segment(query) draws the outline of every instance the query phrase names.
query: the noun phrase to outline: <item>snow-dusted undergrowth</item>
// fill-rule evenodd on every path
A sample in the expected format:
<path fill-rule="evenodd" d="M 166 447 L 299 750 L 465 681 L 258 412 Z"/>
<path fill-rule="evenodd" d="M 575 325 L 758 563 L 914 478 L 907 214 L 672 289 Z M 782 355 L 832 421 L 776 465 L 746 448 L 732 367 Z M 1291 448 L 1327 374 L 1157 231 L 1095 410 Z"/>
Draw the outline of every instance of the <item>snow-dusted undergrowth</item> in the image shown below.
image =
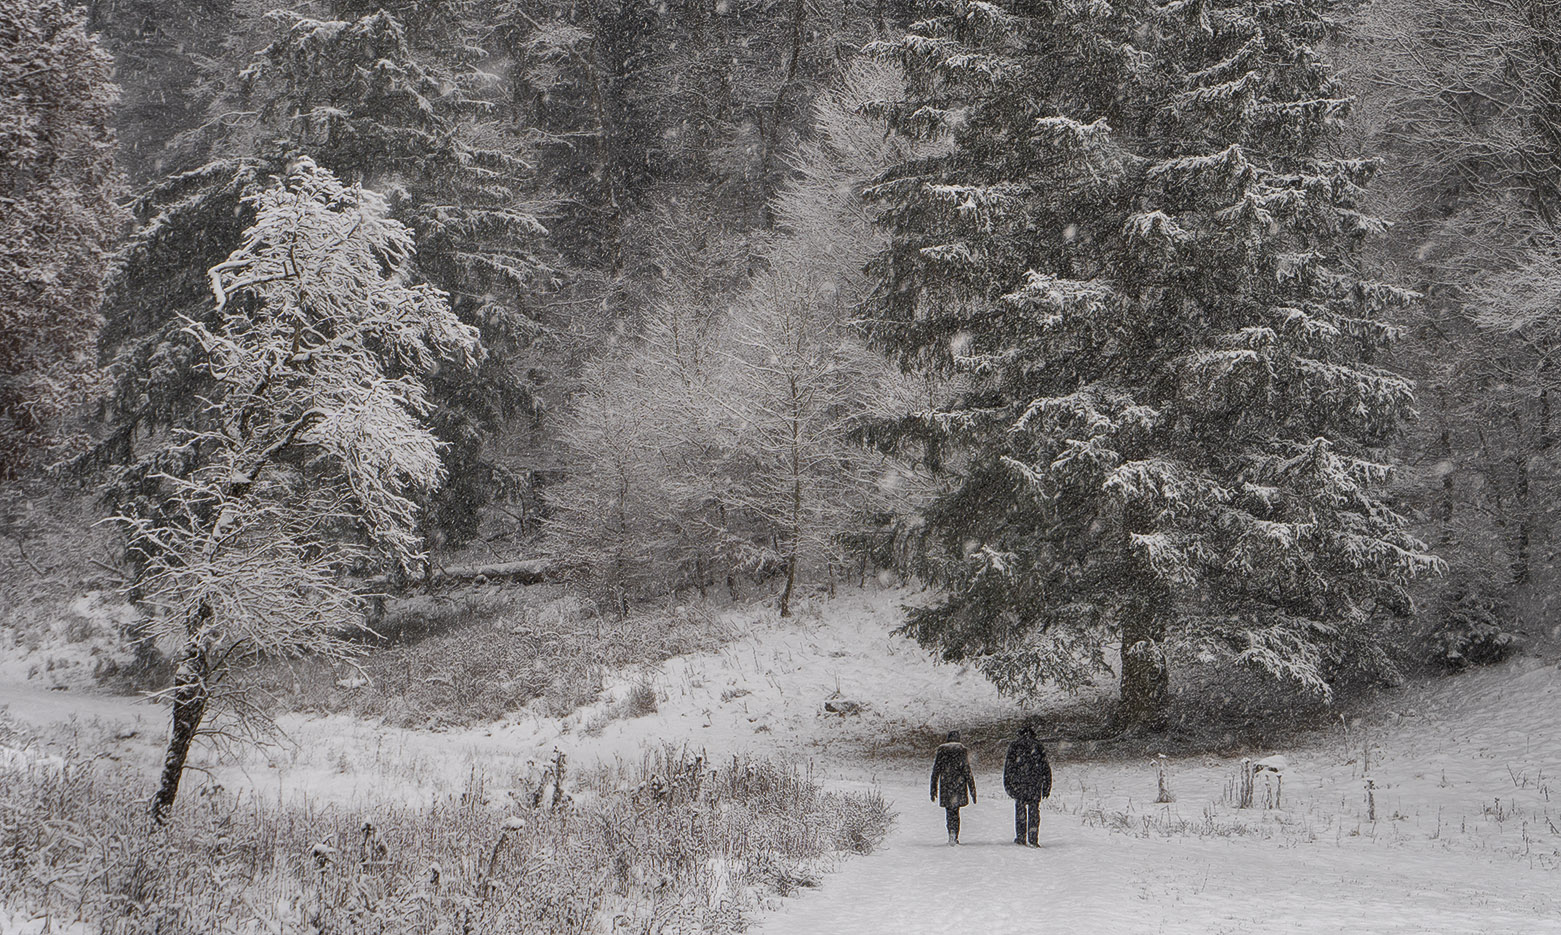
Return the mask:
<path fill-rule="evenodd" d="M 58 769 L 34 759 L 0 760 L 0 932 L 21 931 L 215 932 L 534 933 L 741 931 L 754 911 L 801 886 L 811 886 L 839 855 L 870 852 L 888 830 L 889 812 L 877 794 L 827 792 L 797 766 L 736 756 L 712 763 L 678 748 L 662 747 L 632 765 L 574 775 L 558 756 L 525 794 L 502 794 L 477 773 L 418 807 L 383 801 L 359 806 L 279 805 L 210 785 L 181 804 L 166 826 L 148 833 L 140 777 L 104 767 L 77 747 Z M 2 722 L 0 739 L 31 745 Z"/>
<path fill-rule="evenodd" d="M 396 602 L 378 629 L 388 640 L 351 665 L 315 660 L 276 666 L 267 674 L 283 709 L 314 714 L 346 713 L 396 727 L 423 728 L 485 724 L 505 718 L 534 702 L 545 712 L 562 716 L 596 700 L 609 672 L 642 664 L 653 665 L 675 655 L 715 649 L 729 637 L 722 619 L 707 610 L 685 607 L 667 611 L 647 610 L 620 620 L 550 586 L 527 588 L 478 588 L 447 596 L 425 596 Z"/>

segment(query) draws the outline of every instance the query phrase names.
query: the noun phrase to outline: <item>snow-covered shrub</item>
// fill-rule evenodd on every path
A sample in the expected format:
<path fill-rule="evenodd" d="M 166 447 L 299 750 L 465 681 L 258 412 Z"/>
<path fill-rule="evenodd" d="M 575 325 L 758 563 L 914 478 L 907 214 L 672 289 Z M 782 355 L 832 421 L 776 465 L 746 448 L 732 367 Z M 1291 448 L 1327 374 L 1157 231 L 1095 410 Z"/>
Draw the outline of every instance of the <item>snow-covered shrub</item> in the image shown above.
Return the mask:
<path fill-rule="evenodd" d="M 654 684 L 647 679 L 642 679 L 633 685 L 624 699 L 620 709 L 624 716 L 632 718 L 645 716 L 658 711 L 658 699 Z"/>
<path fill-rule="evenodd" d="M 886 799 L 876 789 L 854 798 L 836 797 L 833 801 L 836 813 L 829 817 L 834 830 L 833 847 L 839 852 L 866 855 L 872 853 L 882 843 L 895 816 Z"/>
<path fill-rule="evenodd" d="M 1478 589 L 1470 589 L 1446 602 L 1441 624 L 1429 636 L 1432 661 L 1449 670 L 1458 671 L 1473 665 L 1486 665 L 1500 662 L 1510 657 L 1522 645 L 1519 635 L 1508 630 L 1501 618 L 1500 600 Z"/>

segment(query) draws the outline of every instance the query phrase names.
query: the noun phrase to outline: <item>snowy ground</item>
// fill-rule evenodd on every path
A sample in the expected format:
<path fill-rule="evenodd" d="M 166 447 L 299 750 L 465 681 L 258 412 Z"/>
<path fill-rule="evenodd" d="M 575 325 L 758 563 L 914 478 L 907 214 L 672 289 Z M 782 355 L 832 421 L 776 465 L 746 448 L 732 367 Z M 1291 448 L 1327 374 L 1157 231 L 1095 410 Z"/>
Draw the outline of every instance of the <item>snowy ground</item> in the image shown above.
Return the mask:
<path fill-rule="evenodd" d="M 1077 933 L 1374 933 L 1561 933 L 1561 905 L 1556 874 L 1507 859 L 1450 850 L 1337 846 L 1331 841 L 1310 843 L 1218 837 L 1136 837 L 1086 825 L 1070 813 L 1043 812 L 1041 849 L 1014 846 L 1011 802 L 1001 795 L 1000 775 L 987 772 L 976 779 L 994 795 L 964 810 L 960 848 L 945 845 L 942 810 L 927 802 L 925 778 L 915 774 L 880 777 L 885 792 L 895 799 L 902 816 L 894 836 L 876 856 L 847 864 L 817 891 L 789 900 L 757 930 L 764 935 L 979 932 L 988 935 L 1050 931 Z"/>
<path fill-rule="evenodd" d="M 716 759 L 741 749 L 809 760 L 818 776 L 846 787 L 875 783 L 892 799 L 901 819 L 884 850 L 850 862 L 815 891 L 790 901 L 762 926 L 765 933 L 973 931 L 1180 932 L 1561 932 L 1561 791 L 1561 668 L 1529 657 L 1502 668 L 1410 686 L 1276 751 L 1289 761 L 1277 807 L 1241 809 L 1230 801 L 1239 758 L 1209 754 L 1168 760 L 1171 804 L 1155 805 L 1156 769 L 1145 756 L 1123 757 L 1075 745 L 1056 756 L 1057 786 L 1044 818 L 1041 850 L 1012 846 L 1012 811 L 990 757 L 976 765 L 983 798 L 965 813 L 964 847 L 943 845 L 942 812 L 925 800 L 927 759 L 942 730 L 1010 724 L 1023 713 L 972 671 L 932 664 L 912 643 L 890 635 L 911 592 L 852 592 L 784 622 L 751 610 L 737 620 L 747 634 L 718 653 L 674 659 L 652 672 L 619 672 L 604 700 L 561 720 L 526 712 L 487 727 L 436 732 L 394 729 L 345 717 L 283 719 L 291 745 L 213 765 L 215 782 L 279 799 L 415 801 L 455 791 L 477 770 L 495 790 L 524 785 L 530 766 L 557 748 L 568 754 L 575 770 L 617 758 L 637 758 L 647 743 L 683 743 Z M 121 756 L 156 764 L 164 716 L 144 705 L 27 685 L 0 684 L 0 703 L 25 720 L 43 722 L 67 712 L 103 724 Z M 616 715 L 620 699 L 646 678 L 658 694 L 657 711 L 635 719 Z M 857 714 L 825 714 L 825 701 L 862 704 Z"/>

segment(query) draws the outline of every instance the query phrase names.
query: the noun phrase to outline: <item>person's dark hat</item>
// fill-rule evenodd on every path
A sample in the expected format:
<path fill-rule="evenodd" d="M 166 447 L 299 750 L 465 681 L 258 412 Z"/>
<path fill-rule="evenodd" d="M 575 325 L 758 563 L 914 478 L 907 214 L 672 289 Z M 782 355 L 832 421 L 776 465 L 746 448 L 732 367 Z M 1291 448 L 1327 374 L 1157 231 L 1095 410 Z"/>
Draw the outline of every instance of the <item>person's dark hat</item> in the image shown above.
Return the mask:
<path fill-rule="evenodd" d="M 960 739 L 959 731 L 955 730 L 947 732 L 946 742 L 958 742 Z"/>
<path fill-rule="evenodd" d="M 1022 737 L 1034 737 L 1036 733 L 1035 727 L 1031 724 L 1028 723 L 1021 726 L 1018 734 Z"/>

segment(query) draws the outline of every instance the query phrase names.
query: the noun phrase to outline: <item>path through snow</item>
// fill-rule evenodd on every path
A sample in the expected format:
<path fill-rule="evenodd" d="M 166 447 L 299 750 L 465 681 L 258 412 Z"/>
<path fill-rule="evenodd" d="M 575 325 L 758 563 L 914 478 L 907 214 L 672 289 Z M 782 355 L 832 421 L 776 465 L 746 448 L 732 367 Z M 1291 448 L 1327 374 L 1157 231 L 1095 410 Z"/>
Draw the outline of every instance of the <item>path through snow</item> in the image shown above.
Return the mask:
<path fill-rule="evenodd" d="M 1162 933 L 1209 935 L 1261 932 L 1303 933 L 1441 933 L 1561 933 L 1561 907 L 1555 871 L 1534 869 L 1508 858 L 1380 844 L 1356 847 L 1219 837 L 1143 838 L 1087 826 L 1071 814 L 1043 811 L 1041 849 L 1013 845 L 1012 808 L 997 773 L 977 774 L 978 786 L 994 793 L 963 812 L 962 846 L 947 847 L 941 810 L 927 801 L 925 777 L 904 773 L 878 779 L 900 817 L 889 841 L 873 857 L 853 860 L 823 879 L 820 889 L 787 900 L 755 930 L 763 935 L 942 935 L 1065 932 L 1071 935 Z"/>

